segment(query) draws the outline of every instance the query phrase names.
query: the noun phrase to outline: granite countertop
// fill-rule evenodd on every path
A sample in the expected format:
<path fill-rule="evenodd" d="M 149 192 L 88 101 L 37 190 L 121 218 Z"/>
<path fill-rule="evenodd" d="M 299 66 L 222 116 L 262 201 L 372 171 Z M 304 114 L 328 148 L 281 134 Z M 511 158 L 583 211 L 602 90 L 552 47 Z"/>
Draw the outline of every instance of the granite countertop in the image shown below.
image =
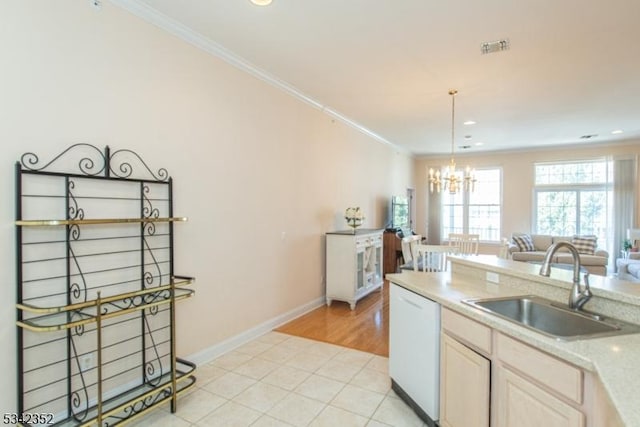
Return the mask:
<path fill-rule="evenodd" d="M 398 274 L 390 274 L 385 277 L 390 281 L 435 301 L 446 307 L 575 365 L 588 371 L 596 373 L 626 426 L 640 426 L 640 371 L 637 364 L 640 360 L 640 334 L 623 335 L 574 341 L 559 341 L 462 303 L 462 299 L 497 297 L 533 294 L 501 282 L 500 284 L 480 279 L 472 275 L 443 273 L 427 273 L 408 271 Z M 494 257 L 480 260 L 485 271 L 508 272 L 516 277 L 531 278 L 532 269 L 527 264 L 502 260 L 495 261 Z M 613 298 L 622 300 L 621 305 L 636 300 L 640 306 L 640 285 L 630 289 L 630 294 L 620 290 L 616 284 L 600 279 L 601 283 L 596 283 L 593 287 L 594 294 L 606 295 Z M 477 261 L 459 260 L 452 259 L 452 264 L 471 266 Z M 557 277 L 564 281 L 563 273 L 556 273 Z M 545 282 L 550 278 L 540 277 L 540 281 Z M 569 277 L 568 289 L 571 284 Z M 622 289 L 626 289 L 623 282 Z"/>

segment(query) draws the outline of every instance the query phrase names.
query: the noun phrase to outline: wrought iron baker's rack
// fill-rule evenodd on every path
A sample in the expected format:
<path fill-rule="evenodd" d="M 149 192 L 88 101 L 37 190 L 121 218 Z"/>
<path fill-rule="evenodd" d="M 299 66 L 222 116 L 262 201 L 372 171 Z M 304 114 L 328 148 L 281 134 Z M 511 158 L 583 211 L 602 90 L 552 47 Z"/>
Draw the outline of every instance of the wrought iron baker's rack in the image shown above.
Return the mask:
<path fill-rule="evenodd" d="M 99 149 L 93 145 L 81 143 L 72 145 L 45 164 L 34 153 L 25 153 L 16 164 L 16 230 L 18 409 L 21 425 L 37 424 L 113 426 L 131 421 L 160 404 L 170 402 L 172 412 L 177 410 L 177 397 L 195 384 L 195 365 L 176 356 L 176 327 L 175 302 L 193 296 L 193 278 L 174 274 L 174 223 L 187 220 L 173 215 L 173 181 L 165 169 L 152 171 L 138 154 L 130 150 Z"/>

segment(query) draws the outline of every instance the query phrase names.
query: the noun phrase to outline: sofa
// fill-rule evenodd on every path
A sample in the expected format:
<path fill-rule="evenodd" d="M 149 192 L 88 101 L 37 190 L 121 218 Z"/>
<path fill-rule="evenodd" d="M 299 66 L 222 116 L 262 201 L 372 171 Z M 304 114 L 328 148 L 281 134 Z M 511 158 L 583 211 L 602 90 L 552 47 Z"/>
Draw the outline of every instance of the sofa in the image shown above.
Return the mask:
<path fill-rule="evenodd" d="M 580 265 L 590 273 L 593 274 L 606 276 L 609 253 L 601 249 L 597 249 L 597 239 L 593 236 L 557 236 L 537 234 L 513 233 L 508 247 L 509 257 L 513 260 L 526 262 L 541 263 L 544 259 L 547 249 L 554 243 L 561 241 L 566 241 L 573 244 L 578 250 L 580 257 Z M 573 264 L 573 260 L 572 256 L 566 248 L 560 248 L 551 261 L 558 264 Z"/>
<path fill-rule="evenodd" d="M 621 258 L 617 260 L 618 278 L 622 280 L 632 281 L 636 282 L 640 282 L 640 253 L 631 253 L 629 258 L 625 259 Z"/>

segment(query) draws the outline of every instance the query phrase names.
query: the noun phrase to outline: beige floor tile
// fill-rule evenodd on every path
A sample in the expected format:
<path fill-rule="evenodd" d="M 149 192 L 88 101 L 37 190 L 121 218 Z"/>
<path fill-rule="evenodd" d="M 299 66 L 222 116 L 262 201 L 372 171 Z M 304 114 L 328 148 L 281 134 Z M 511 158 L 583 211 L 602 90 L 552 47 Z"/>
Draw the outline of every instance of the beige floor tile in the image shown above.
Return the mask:
<path fill-rule="evenodd" d="M 281 343 L 291 337 L 291 335 L 286 334 L 274 331 L 265 334 L 257 338 L 256 340 L 262 342 L 276 345 Z"/>
<path fill-rule="evenodd" d="M 133 427 L 186 427 L 192 426 L 190 422 L 183 419 L 176 415 L 163 410 L 154 410 L 147 415 L 142 417 L 138 421 L 134 421 L 131 425 Z"/>
<path fill-rule="evenodd" d="M 266 412 L 276 405 L 279 401 L 285 397 L 289 392 L 280 388 L 266 383 L 258 382 L 245 390 L 233 399 L 234 402 L 244 405 L 260 412 Z"/>
<path fill-rule="evenodd" d="M 339 353 L 344 350 L 344 347 L 332 344 L 321 342 L 314 342 L 312 345 L 305 349 L 306 352 L 314 354 L 321 356 L 325 356 L 331 358 Z"/>
<path fill-rule="evenodd" d="M 240 353 L 233 351 L 221 356 L 213 360 L 210 364 L 228 370 L 232 370 L 241 365 L 245 363 L 253 357 L 247 354 Z"/>
<path fill-rule="evenodd" d="M 299 351 L 293 348 L 276 345 L 270 349 L 258 355 L 257 357 L 277 363 L 284 363 L 289 360 L 296 356 Z"/>
<path fill-rule="evenodd" d="M 320 355 L 311 353 L 306 351 L 304 352 L 300 352 L 296 354 L 285 363 L 285 365 L 290 366 L 310 372 L 314 372 L 327 362 L 331 357 L 326 355 Z"/>
<path fill-rule="evenodd" d="M 311 422 L 310 427 L 334 427 L 338 426 L 343 427 L 363 427 L 368 423 L 368 418 L 356 414 L 342 409 L 331 406 L 328 406 Z"/>
<path fill-rule="evenodd" d="M 197 382 L 197 386 L 201 386 L 207 383 L 212 380 L 220 377 L 227 373 L 228 371 L 212 363 L 206 363 L 208 364 L 199 365 L 196 370 Z"/>
<path fill-rule="evenodd" d="M 292 425 L 283 421 L 279 420 L 267 415 L 262 415 L 253 425 L 252 423 L 251 427 L 291 427 Z"/>
<path fill-rule="evenodd" d="M 315 373 L 330 378 L 347 383 L 353 379 L 353 377 L 363 368 L 358 364 L 351 364 L 338 361 L 332 359 L 316 370 Z"/>
<path fill-rule="evenodd" d="M 294 336 L 289 336 L 291 337 L 279 344 L 279 346 L 290 348 L 296 350 L 302 351 L 313 346 L 316 341 L 305 338 Z"/>
<path fill-rule="evenodd" d="M 214 410 L 227 402 L 227 399 L 223 398 L 203 389 L 198 389 L 191 393 L 180 397 L 178 403 L 178 410 L 176 413 L 177 416 L 190 422 L 195 422 L 206 416 Z"/>
<path fill-rule="evenodd" d="M 373 359 L 373 354 L 356 350 L 350 349 L 345 349 L 334 356 L 332 360 L 341 362 L 349 364 L 358 365 L 362 368 Z"/>
<path fill-rule="evenodd" d="M 384 394 L 374 392 L 350 385 L 346 385 L 330 403 L 330 405 L 351 411 L 368 418 L 372 416 L 380 404 L 385 398 Z"/>
<path fill-rule="evenodd" d="M 388 373 L 388 358 L 329 344 L 275 332 L 271 332 L 255 339 L 237 349 L 197 368 L 197 385 L 179 398 L 177 414 L 171 414 L 166 404 L 133 423 L 135 427 L 164 426 L 168 427 L 249 426 L 253 427 L 328 426 L 355 426 L 386 427 L 423 426 L 422 422 L 413 412 L 390 388 Z"/>
<path fill-rule="evenodd" d="M 372 359 L 368 362 L 365 368 L 370 369 L 376 370 L 376 371 L 388 374 L 388 365 L 389 361 L 387 357 L 377 356 L 379 355 L 374 355 Z"/>
<path fill-rule="evenodd" d="M 391 389 L 391 380 L 388 374 L 365 368 L 358 372 L 349 384 L 365 389 L 383 394 L 385 394 Z"/>
<path fill-rule="evenodd" d="M 256 357 L 243 364 L 234 369 L 233 372 L 242 375 L 258 380 L 262 379 L 271 372 L 279 367 L 281 365 Z"/>
<path fill-rule="evenodd" d="M 344 387 L 347 384 L 318 375 L 311 375 L 295 389 L 295 392 L 310 398 L 326 403 L 330 402 Z"/>
<path fill-rule="evenodd" d="M 221 377 L 210 382 L 203 386 L 203 389 L 210 392 L 228 399 L 231 399 L 257 382 L 256 380 L 233 372 L 229 372 Z"/>
<path fill-rule="evenodd" d="M 379 406 L 372 417 L 373 419 L 387 424 L 396 426 L 419 427 L 425 425 L 422 421 L 409 406 L 408 406 L 400 399 L 395 397 L 387 396 Z"/>
<path fill-rule="evenodd" d="M 248 427 L 261 416 L 261 413 L 232 401 L 229 401 L 195 424 L 198 427 Z"/>
<path fill-rule="evenodd" d="M 266 383 L 280 387 L 287 390 L 293 390 L 307 378 L 311 375 L 310 373 L 302 370 L 287 366 L 281 366 L 281 367 L 273 371 L 263 378 L 262 381 Z"/>
<path fill-rule="evenodd" d="M 317 401 L 295 393 L 291 393 L 284 398 L 274 407 L 267 413 L 272 417 L 296 426 L 307 426 L 321 411 L 326 406 L 322 403 Z"/>
<path fill-rule="evenodd" d="M 244 344 L 233 350 L 236 352 L 253 356 L 255 356 L 268 350 L 274 346 L 274 344 L 262 342 L 255 340 Z"/>

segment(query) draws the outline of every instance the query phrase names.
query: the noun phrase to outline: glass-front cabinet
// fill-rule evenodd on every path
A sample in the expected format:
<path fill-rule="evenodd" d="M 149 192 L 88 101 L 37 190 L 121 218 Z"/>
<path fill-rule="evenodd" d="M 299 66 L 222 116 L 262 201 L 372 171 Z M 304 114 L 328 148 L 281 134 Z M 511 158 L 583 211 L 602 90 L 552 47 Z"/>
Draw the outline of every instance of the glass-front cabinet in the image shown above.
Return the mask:
<path fill-rule="evenodd" d="M 361 229 L 354 231 L 340 231 L 327 233 L 326 250 L 326 291 L 327 305 L 331 305 L 333 300 L 346 301 L 354 309 L 357 301 L 374 290 L 380 289 L 383 283 L 382 262 L 383 249 L 382 236 L 383 230 L 373 229 Z"/>

